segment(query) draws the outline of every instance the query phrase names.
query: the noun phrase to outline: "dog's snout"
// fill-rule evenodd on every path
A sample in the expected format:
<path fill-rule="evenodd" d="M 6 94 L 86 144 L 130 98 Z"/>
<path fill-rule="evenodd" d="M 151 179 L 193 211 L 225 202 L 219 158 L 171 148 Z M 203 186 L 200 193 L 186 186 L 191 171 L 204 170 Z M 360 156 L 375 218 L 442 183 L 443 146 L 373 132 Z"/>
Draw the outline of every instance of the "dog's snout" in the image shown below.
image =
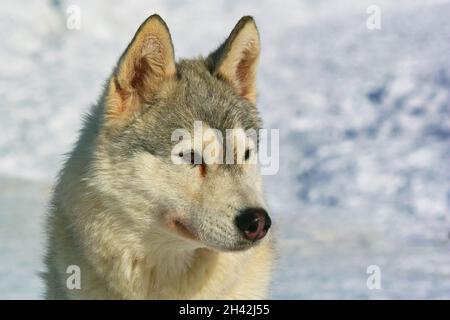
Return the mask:
<path fill-rule="evenodd" d="M 271 220 L 266 210 L 262 208 L 248 208 L 240 212 L 240 213 L 236 218 L 236 224 L 238 228 L 243 234 L 245 238 L 252 241 L 256 241 L 261 239 L 265 236 L 271 225 Z"/>

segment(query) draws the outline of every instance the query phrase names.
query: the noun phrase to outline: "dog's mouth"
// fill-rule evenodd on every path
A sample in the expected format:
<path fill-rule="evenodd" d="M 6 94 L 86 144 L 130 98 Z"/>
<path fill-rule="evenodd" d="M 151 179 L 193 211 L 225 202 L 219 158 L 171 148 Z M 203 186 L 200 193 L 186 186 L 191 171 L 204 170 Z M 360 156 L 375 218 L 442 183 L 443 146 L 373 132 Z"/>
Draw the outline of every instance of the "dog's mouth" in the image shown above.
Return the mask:
<path fill-rule="evenodd" d="M 200 241 L 198 235 L 194 230 L 181 220 L 179 219 L 171 219 L 169 223 L 169 228 L 179 235 L 185 238 L 196 241 Z"/>
<path fill-rule="evenodd" d="M 200 240 L 200 236 L 196 230 L 192 226 L 187 223 L 181 218 L 177 217 L 169 220 L 167 224 L 169 230 L 170 230 L 181 238 L 193 241 L 196 243 L 214 250 L 228 252 L 239 251 L 243 251 L 249 249 L 253 247 L 259 243 L 259 241 L 250 241 L 243 239 L 234 244 L 230 246 L 219 245 L 219 244 L 212 242 L 207 242 Z"/>

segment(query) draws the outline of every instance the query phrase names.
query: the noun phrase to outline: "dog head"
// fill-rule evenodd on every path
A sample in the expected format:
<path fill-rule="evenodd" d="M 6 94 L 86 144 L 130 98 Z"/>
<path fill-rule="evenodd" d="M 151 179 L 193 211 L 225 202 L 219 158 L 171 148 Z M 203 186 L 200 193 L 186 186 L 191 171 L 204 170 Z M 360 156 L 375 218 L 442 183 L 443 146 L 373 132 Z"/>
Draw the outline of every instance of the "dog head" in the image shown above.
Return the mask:
<path fill-rule="evenodd" d="M 238 250 L 248 248 L 263 239 L 270 227 L 271 222 L 262 196 L 261 179 L 256 161 L 258 140 L 248 132 L 255 132 L 262 126 L 255 104 L 255 79 L 260 48 L 257 28 L 251 16 L 242 18 L 222 45 L 205 59 L 183 60 L 176 63 L 170 33 L 164 21 L 158 15 L 152 15 L 142 24 L 121 58 L 108 83 L 105 94 L 102 121 L 94 165 L 99 183 L 109 197 L 117 200 L 130 222 L 130 227 L 142 234 L 155 232 L 180 239 L 194 246 L 203 246 L 224 250 Z M 183 135 L 176 135 L 182 129 Z"/>

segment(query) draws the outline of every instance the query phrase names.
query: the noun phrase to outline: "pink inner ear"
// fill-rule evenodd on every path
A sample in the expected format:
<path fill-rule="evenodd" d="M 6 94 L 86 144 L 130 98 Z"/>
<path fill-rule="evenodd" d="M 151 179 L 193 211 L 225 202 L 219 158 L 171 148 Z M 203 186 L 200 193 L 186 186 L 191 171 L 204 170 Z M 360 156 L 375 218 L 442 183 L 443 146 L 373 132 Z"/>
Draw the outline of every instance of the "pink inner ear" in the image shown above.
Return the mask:
<path fill-rule="evenodd" d="M 232 83 L 239 95 L 252 103 L 255 103 L 256 93 L 255 83 L 256 79 L 257 62 L 259 54 L 259 43 L 257 33 L 255 35 L 250 28 L 242 31 L 243 32 L 252 32 L 249 34 L 242 34 L 235 39 L 232 44 L 229 52 L 219 68 L 219 72 Z"/>

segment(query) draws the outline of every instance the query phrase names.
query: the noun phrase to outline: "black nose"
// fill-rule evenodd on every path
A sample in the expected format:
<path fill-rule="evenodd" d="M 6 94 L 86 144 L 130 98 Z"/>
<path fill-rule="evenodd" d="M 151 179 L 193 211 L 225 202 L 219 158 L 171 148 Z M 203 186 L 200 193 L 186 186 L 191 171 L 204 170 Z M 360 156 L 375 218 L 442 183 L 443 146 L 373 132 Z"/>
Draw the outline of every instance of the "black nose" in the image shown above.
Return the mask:
<path fill-rule="evenodd" d="M 246 239 L 254 241 L 262 239 L 265 236 L 271 225 L 271 220 L 268 214 L 265 209 L 259 208 L 246 208 L 237 216 L 235 221 L 238 228 L 243 234 Z"/>

